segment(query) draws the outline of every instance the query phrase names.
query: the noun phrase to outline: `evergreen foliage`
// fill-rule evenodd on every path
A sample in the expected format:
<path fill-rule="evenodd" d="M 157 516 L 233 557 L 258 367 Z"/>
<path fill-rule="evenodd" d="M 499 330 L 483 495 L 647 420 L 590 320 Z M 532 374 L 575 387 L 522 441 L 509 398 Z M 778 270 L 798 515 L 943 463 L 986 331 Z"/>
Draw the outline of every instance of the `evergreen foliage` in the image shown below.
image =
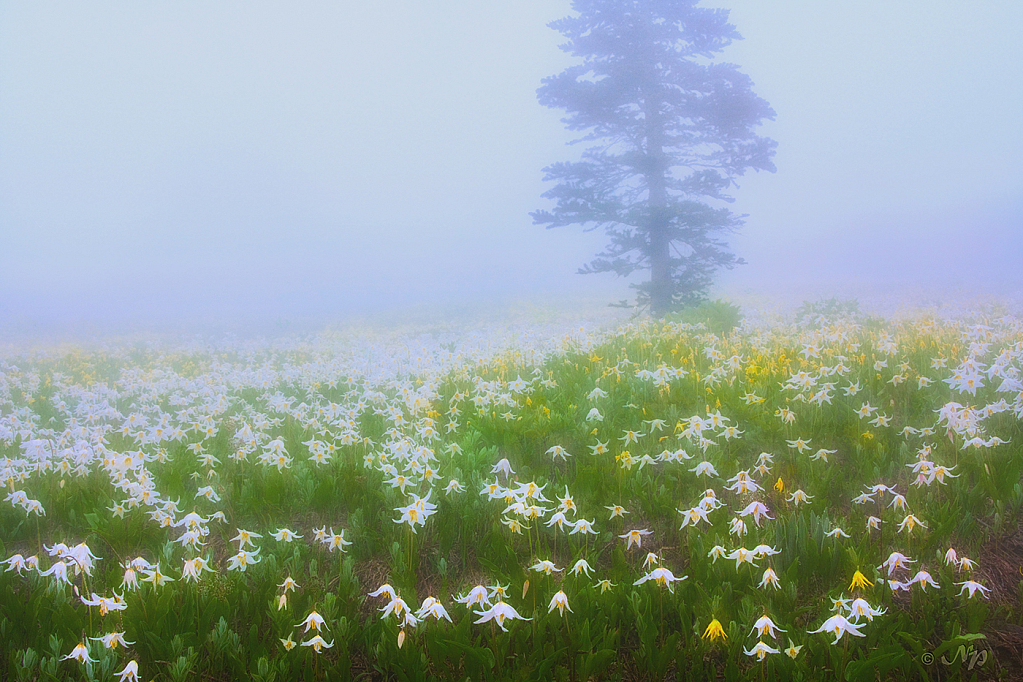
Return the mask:
<path fill-rule="evenodd" d="M 699 8 L 695 0 L 573 0 L 575 15 L 550 24 L 568 39 L 562 48 L 581 62 L 545 80 L 537 92 L 541 105 L 566 111 L 565 125 L 582 136 L 576 141 L 594 143 L 577 161 L 559 162 L 545 168 L 545 180 L 557 183 L 542 196 L 555 201 L 554 209 L 533 212 L 534 222 L 550 228 L 578 224 L 588 229 L 605 229 L 610 245 L 579 272 L 583 273 L 613 272 L 622 276 L 649 269 L 650 281 L 636 285 L 638 304 L 648 304 L 654 316 L 702 300 L 716 270 L 744 263 L 728 247 L 722 236 L 743 224 L 743 217 L 726 208 L 735 180 L 749 169 L 775 171 L 772 159 L 776 143 L 753 132 L 775 112 L 752 91 L 752 81 L 733 64 L 713 62 L 712 58 L 740 36 L 728 19 L 728 10 Z"/>

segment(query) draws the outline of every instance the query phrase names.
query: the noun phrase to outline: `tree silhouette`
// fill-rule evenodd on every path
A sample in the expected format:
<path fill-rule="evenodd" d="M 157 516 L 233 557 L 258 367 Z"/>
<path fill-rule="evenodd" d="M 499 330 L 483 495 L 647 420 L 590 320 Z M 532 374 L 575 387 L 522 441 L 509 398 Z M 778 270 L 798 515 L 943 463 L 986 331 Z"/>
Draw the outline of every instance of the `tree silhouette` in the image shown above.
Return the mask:
<path fill-rule="evenodd" d="M 557 185 L 542 195 L 555 201 L 554 209 L 532 212 L 533 222 L 550 228 L 578 224 L 587 229 L 604 229 L 610 245 L 579 271 L 583 273 L 613 272 L 624 277 L 638 270 L 650 270 L 649 281 L 637 285 L 637 304 L 648 304 L 655 317 L 703 299 L 717 269 L 742 264 L 721 237 L 743 224 L 743 218 L 723 205 L 732 201 L 729 191 L 748 169 L 775 171 L 772 158 L 777 143 L 754 133 L 755 128 L 775 115 L 768 103 L 753 93 L 751 80 L 733 64 L 713 62 L 711 58 L 741 36 L 728 21 L 728 10 L 696 8 L 697 0 L 573 0 L 572 9 L 578 14 L 549 24 L 569 40 L 561 48 L 582 62 L 544 80 L 537 92 L 541 105 L 564 110 L 567 129 L 583 133 L 577 141 L 593 142 L 578 161 L 556 163 L 544 169 L 545 179 Z"/>

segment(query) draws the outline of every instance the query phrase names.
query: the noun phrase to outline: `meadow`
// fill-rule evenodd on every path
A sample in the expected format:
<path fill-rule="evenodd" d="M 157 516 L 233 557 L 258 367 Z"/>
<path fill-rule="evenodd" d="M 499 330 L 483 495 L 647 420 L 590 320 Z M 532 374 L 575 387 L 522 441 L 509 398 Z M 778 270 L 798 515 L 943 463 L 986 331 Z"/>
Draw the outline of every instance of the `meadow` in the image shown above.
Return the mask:
<path fill-rule="evenodd" d="M 808 304 L 787 319 L 758 324 L 722 302 L 667 321 L 631 320 L 610 326 L 519 330 L 499 337 L 487 332 L 356 337 L 333 334 L 268 341 L 221 340 L 171 344 L 131 343 L 29 350 L 0 359 L 0 452 L 5 495 L 0 517 L 0 677 L 17 680 L 393 680 L 838 679 L 995 679 L 1020 675 L 1023 623 L 1021 443 L 1023 327 L 1017 318 L 986 311 L 944 320 L 924 313 L 888 319 L 861 314 L 853 304 L 829 301 Z"/>

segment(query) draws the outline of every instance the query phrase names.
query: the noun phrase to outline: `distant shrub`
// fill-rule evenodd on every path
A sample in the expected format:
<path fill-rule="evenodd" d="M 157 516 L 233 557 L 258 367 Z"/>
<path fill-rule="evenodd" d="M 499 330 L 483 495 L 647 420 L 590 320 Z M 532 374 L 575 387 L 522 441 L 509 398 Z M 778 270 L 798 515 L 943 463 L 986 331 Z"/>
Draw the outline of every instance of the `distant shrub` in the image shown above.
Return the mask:
<path fill-rule="evenodd" d="M 696 306 L 687 308 L 666 317 L 666 321 L 681 322 L 692 324 L 702 323 L 708 331 L 720 336 L 726 335 L 739 326 L 742 319 L 742 314 L 740 306 L 720 299 L 705 301 Z"/>
<path fill-rule="evenodd" d="M 796 312 L 798 319 L 803 322 L 812 322 L 822 318 L 831 321 L 842 318 L 856 318 L 860 314 L 858 301 L 854 299 L 840 299 L 836 297 L 823 299 L 813 302 L 806 300 Z"/>

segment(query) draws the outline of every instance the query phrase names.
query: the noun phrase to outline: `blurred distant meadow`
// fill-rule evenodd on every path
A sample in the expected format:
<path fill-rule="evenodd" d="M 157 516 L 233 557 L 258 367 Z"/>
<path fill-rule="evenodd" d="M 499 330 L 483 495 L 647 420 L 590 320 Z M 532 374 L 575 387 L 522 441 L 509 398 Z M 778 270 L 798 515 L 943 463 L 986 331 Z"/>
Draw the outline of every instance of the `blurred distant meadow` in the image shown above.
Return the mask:
<path fill-rule="evenodd" d="M 0 510 L 0 665 L 7 679 L 309 680 L 324 679 L 813 679 L 992 679 L 1019 676 L 1023 626 L 1020 517 L 1023 323 L 1010 303 L 965 301 L 884 308 L 832 297 L 773 311 L 717 300 L 659 322 L 610 310 L 585 317 L 538 312 L 438 326 L 382 325 L 266 337 L 134 338 L 60 345 L 10 346 L 0 362 L 0 440 L 6 498 Z"/>

